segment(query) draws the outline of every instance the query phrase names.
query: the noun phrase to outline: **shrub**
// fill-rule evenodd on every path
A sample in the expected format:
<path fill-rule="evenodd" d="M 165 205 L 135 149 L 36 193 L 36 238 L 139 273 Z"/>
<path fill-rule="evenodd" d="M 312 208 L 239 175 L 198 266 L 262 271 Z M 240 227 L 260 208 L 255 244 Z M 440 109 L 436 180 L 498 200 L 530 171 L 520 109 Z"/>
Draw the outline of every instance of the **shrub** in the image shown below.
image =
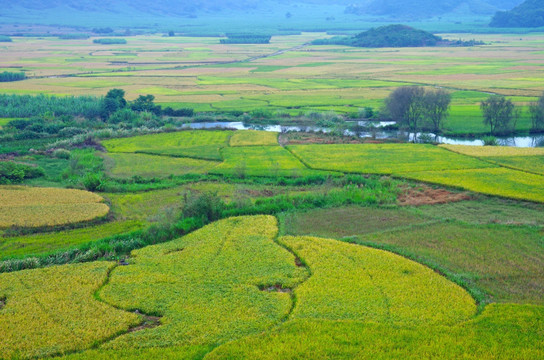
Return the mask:
<path fill-rule="evenodd" d="M 9 161 L 0 161 L 0 184 L 9 184 L 20 183 L 25 179 L 29 179 L 44 176 L 44 172 L 42 168 L 29 166 L 29 165 L 20 164 Z"/>
<path fill-rule="evenodd" d="M 91 191 L 97 191 L 102 189 L 103 183 L 102 177 L 98 174 L 94 173 L 89 173 L 83 178 L 82 183 L 86 190 Z"/>
<path fill-rule="evenodd" d="M 69 151 L 65 149 L 57 149 L 53 151 L 53 156 L 60 159 L 70 159 L 71 154 L 70 151 Z"/>
<path fill-rule="evenodd" d="M 498 139 L 493 136 L 485 136 L 487 137 L 483 137 L 482 139 L 484 143 L 484 146 L 498 146 Z"/>

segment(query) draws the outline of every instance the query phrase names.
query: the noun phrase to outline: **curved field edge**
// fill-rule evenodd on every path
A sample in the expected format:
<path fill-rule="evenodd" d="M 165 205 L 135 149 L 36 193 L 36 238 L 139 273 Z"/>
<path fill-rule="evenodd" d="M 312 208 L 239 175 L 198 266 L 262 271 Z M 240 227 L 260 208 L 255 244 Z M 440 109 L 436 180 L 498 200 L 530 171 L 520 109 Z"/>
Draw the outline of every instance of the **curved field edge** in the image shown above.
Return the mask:
<path fill-rule="evenodd" d="M 101 196 L 87 191 L 71 189 L 30 187 L 26 186 L 0 186 L 0 228 L 18 227 L 33 228 L 83 223 L 104 217 L 109 213 L 110 209 Z"/>
<path fill-rule="evenodd" d="M 326 171 L 340 171 L 346 173 L 366 173 L 390 175 L 395 177 L 448 186 L 473 191 L 479 193 L 507 198 L 537 202 L 544 202 L 544 176 L 532 173 L 511 169 L 466 155 L 456 153 L 445 148 L 426 145 L 404 144 L 383 144 L 377 145 L 365 144 L 363 145 L 300 145 L 286 147 L 309 168 Z M 426 153 L 425 149 L 433 151 Z"/>
<path fill-rule="evenodd" d="M 0 310 L 0 352 L 3 358 L 27 358 L 42 357 L 82 350 L 96 345 L 126 331 L 141 321 L 139 316 L 112 307 L 98 301 L 92 295 L 106 281 L 110 271 L 116 264 L 109 262 L 91 263 L 59 266 L 0 275 L 0 296 L 5 304 Z"/>
<path fill-rule="evenodd" d="M 413 359 L 429 358 L 450 359 L 480 359 L 493 358 L 516 359 L 535 359 L 544 357 L 544 307 L 540 306 L 507 304 L 492 304 L 487 307 L 482 314 L 473 320 L 451 327 L 438 326 L 415 328 L 394 327 L 370 322 L 299 319 L 287 322 L 284 326 L 269 333 L 249 337 L 217 348 L 206 356 L 205 360 L 230 359 L 303 359 L 307 358 L 362 359 L 388 359 L 392 358 Z"/>

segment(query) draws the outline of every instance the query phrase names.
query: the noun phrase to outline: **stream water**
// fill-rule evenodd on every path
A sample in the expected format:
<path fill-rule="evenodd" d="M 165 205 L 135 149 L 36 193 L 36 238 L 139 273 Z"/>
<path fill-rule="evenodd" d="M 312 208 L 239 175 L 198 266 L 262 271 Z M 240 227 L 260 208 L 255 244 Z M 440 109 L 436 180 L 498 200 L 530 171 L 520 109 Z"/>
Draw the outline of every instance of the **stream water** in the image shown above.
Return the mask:
<path fill-rule="evenodd" d="M 199 129 L 229 129 L 244 130 L 253 129 L 274 132 L 303 131 L 320 132 L 331 132 L 330 128 L 314 126 L 308 126 L 258 125 L 248 125 L 241 122 L 203 122 L 199 123 L 190 123 L 183 126 L 184 128 Z M 397 130 L 384 130 L 383 128 L 388 125 L 394 125 L 396 122 L 373 122 L 374 131 L 364 131 L 360 133 L 361 137 L 380 139 L 399 139 L 407 142 L 413 141 L 416 134 Z M 499 145 L 505 146 L 522 147 L 544 147 L 544 134 L 529 136 L 496 137 L 498 141 Z M 448 144 L 484 146 L 483 140 L 475 138 L 450 137 L 437 135 L 430 133 L 417 133 L 418 139 L 423 136 L 431 138 L 434 142 Z M 346 131 L 346 135 L 355 135 L 351 131 Z M 368 125 L 368 122 L 360 122 L 361 125 Z"/>

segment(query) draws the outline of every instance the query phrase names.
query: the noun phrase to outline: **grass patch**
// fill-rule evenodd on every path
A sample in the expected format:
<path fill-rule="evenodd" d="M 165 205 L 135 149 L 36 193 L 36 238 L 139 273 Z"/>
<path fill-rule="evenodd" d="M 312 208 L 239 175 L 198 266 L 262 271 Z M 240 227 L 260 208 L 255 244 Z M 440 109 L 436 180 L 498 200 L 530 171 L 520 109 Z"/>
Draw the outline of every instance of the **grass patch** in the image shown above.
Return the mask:
<path fill-rule="evenodd" d="M 420 224 L 430 221 L 426 217 L 415 214 L 406 209 L 400 208 L 385 208 L 352 206 L 329 209 L 317 209 L 304 212 L 288 212 L 280 215 L 282 230 L 285 234 L 297 236 L 306 235 L 328 238 L 340 238 L 393 229 L 413 225 Z"/>
<path fill-rule="evenodd" d="M 139 230 L 144 226 L 140 221 L 117 221 L 78 229 L 66 230 L 49 233 L 23 236 L 0 238 L 0 260 L 4 260 L 8 258 L 17 257 L 48 254 L 82 244 L 98 240 L 99 239 Z"/>

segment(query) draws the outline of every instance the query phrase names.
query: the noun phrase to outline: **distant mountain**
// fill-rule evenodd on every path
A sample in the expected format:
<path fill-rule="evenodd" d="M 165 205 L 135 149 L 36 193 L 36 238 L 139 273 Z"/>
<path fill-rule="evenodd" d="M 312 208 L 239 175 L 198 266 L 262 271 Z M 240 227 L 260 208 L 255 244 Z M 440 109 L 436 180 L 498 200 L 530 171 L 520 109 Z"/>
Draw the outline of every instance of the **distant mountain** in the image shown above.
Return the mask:
<path fill-rule="evenodd" d="M 544 0 L 528 0 L 510 11 L 502 12 L 497 12 L 491 21 L 490 26 L 495 27 L 544 27 Z"/>
<path fill-rule="evenodd" d="M 504 10 L 512 8 L 524 0 L 373 0 L 369 3 L 357 4 L 350 5 L 346 10 L 348 12 L 358 13 L 360 15 L 375 15 L 391 17 L 414 19 L 445 15 L 451 13 L 462 12 L 468 14 L 475 14 L 479 15 L 492 14 L 499 10 Z"/>

